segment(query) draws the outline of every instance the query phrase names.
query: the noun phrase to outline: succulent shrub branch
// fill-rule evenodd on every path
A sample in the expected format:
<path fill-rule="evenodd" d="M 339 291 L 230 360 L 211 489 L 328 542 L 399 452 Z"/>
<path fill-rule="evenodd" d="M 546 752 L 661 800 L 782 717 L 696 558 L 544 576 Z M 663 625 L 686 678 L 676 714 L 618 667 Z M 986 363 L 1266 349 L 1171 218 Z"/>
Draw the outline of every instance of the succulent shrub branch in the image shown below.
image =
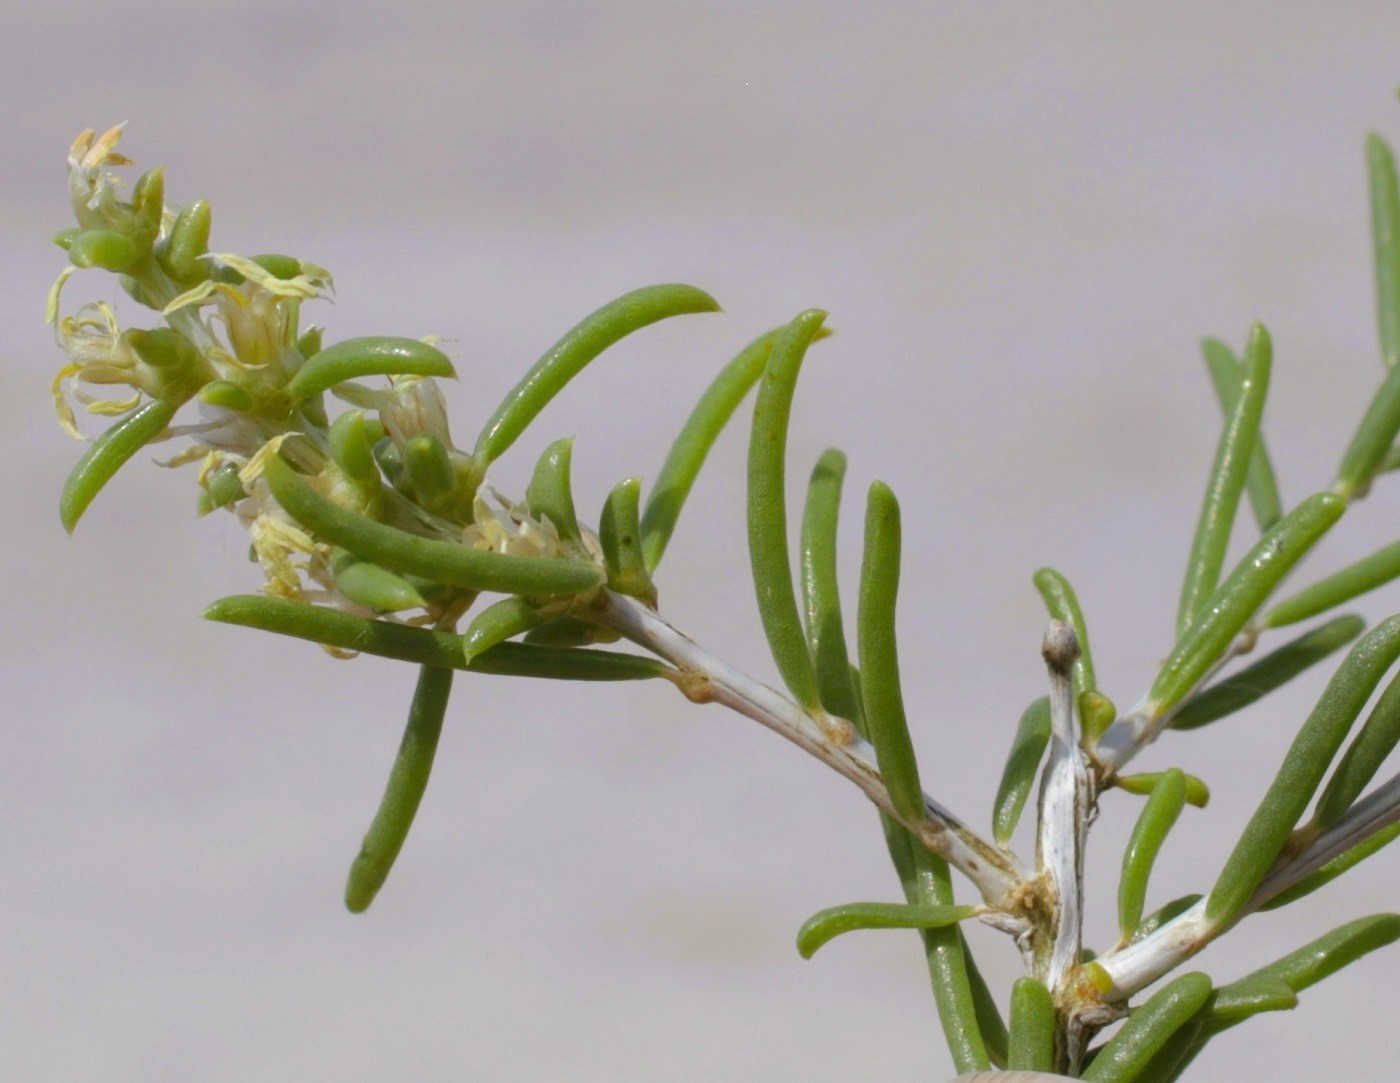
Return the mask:
<path fill-rule="evenodd" d="M 1290 505 L 1282 497 L 1263 435 L 1276 349 L 1265 327 L 1253 325 L 1240 352 L 1207 338 L 1202 354 L 1223 417 L 1161 664 L 1132 708 L 1120 714 L 1091 655 L 1087 616 L 1065 574 L 1043 567 L 1032 578 L 1051 619 L 1042 649 L 1051 688 L 1016 724 L 986 834 L 926 792 L 916 739 L 941 721 L 905 702 L 896 629 L 902 543 L 900 502 L 882 481 L 869 485 L 853 631 L 847 632 L 836 550 L 847 454 L 828 448 L 809 473 L 796 554 L 790 544 L 788 445 L 802 365 L 826 333 L 824 310 L 810 309 L 750 340 L 718 374 L 687 418 L 650 487 L 638 471 L 586 504 L 573 491 L 573 437 L 550 441 L 518 499 L 493 487 L 491 469 L 611 345 L 664 319 L 719 311 L 707 292 L 682 283 L 644 287 L 602 305 L 541 354 L 466 446 L 455 443 L 439 381 L 455 378 L 455 365 L 432 338 L 380 335 L 332 341 L 302 313 L 334 288 L 326 269 L 289 255 L 211 252 L 212 210 L 205 201 L 168 205 L 163 171 L 146 171 L 122 199 L 113 170 L 126 165 L 119 128 L 81 134 L 68 152 L 69 198 L 77 224 L 54 238 L 69 258 L 50 290 L 46 316 L 67 359 L 52 382 L 59 424 L 80 439 L 79 410 L 107 422 L 76 463 L 59 497 L 59 520 L 70 533 L 126 464 L 148 445 L 174 443 L 167 466 L 195 465 L 198 514 L 229 511 L 247 532 L 263 591 L 213 602 L 207 618 L 316 643 L 339 658 L 368 652 L 418 665 L 418 683 L 384 792 L 347 878 L 346 906 L 362 912 L 388 884 L 428 784 L 453 685 L 479 673 L 573 681 L 667 680 L 692 702 L 719 704 L 774 731 L 849 781 L 875 806 L 901 895 L 826 906 L 799 929 L 803 957 L 851 930 L 916 930 L 951 1058 L 962 1073 L 998 1068 L 1117 1083 L 1179 1079 L 1205 1044 L 1256 1013 L 1292 1009 L 1307 986 L 1400 936 L 1400 914 L 1360 917 L 1254 974 L 1218 983 L 1204 972 L 1173 973 L 1255 912 L 1287 905 L 1326 886 L 1400 835 L 1400 775 L 1375 782 L 1400 737 L 1400 615 L 1372 627 L 1338 608 L 1400 577 L 1400 541 L 1277 600 L 1275 596 L 1347 511 L 1400 466 L 1400 202 L 1392 153 L 1378 135 L 1367 141 L 1382 374 L 1327 487 Z M 1208 804 L 1208 785 L 1166 761 L 1127 775 L 1130 762 L 1197 729 L 1222 722 L 1346 648 L 1334 676 L 1297 732 L 1226 864 L 1191 897 L 1153 901 L 1151 876 L 1176 824 Z M 750 571 L 776 682 L 754 677 L 698 644 L 662 615 L 660 566 L 710 449 L 752 391 L 746 500 Z M 1116 788 L 1144 799 L 1120 866 L 1115 943 L 1086 947 L 1085 847 L 1104 792 Z M 1009 993 L 1009 1026 L 959 927 L 974 918 L 1008 934 L 1027 971 Z M 64 286 L 82 271 L 111 273 L 147 326 L 126 327 L 107 301 L 64 311 Z M 1018 856 L 1014 836 L 1035 789 L 1034 861 Z M 956 738 L 942 735 L 938 769 L 958 762 Z M 968 881 L 975 898 L 957 900 L 952 871 Z M 1233 566 L 1227 553 L 1242 534 L 1253 541 Z"/>

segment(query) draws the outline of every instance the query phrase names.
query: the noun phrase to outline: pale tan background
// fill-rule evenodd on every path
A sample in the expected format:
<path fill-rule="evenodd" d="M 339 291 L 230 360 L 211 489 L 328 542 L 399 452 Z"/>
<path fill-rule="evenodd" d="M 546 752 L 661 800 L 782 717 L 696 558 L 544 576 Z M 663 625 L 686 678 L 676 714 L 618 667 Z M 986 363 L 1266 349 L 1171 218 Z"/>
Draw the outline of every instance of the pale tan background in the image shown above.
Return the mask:
<path fill-rule="evenodd" d="M 862 489 L 878 473 L 904 497 L 907 535 L 902 624 L 908 697 L 929 790 L 981 824 L 1016 715 L 1041 690 L 1033 568 L 1053 562 L 1080 587 L 1106 691 L 1130 703 L 1168 645 L 1179 572 L 1218 421 L 1195 349 L 1204 332 L 1241 340 L 1251 318 L 1267 320 L 1278 347 L 1268 430 L 1288 500 L 1323 485 L 1378 374 L 1361 140 L 1368 126 L 1400 139 L 1400 10 L 1394 3 L 1072 4 L 14 3 L 0 5 L 3 488 L 3 724 L 0 728 L 0 1077 L 18 1080 L 940 1080 L 948 1068 L 912 935 L 851 936 L 804 964 L 791 945 L 798 923 L 821 905 L 894 893 L 871 810 L 844 784 L 755 726 L 651 687 L 579 688 L 461 679 L 420 823 L 372 913 L 352 919 L 339 893 L 398 740 L 412 671 L 376 660 L 335 663 L 308 646 L 200 622 L 204 602 L 258 584 L 230 522 L 193 519 L 193 478 L 137 463 L 101 497 L 71 541 L 57 525 L 55 494 L 79 450 L 53 425 L 46 387 L 59 358 L 41 321 L 43 293 L 63 258 L 45 239 L 64 225 L 63 151 L 78 128 L 130 120 L 126 148 L 143 165 L 165 162 L 173 200 L 212 199 L 218 250 L 286 250 L 334 269 L 339 299 L 316 314 L 334 337 L 370 332 L 453 335 L 462 379 L 449 393 L 463 443 L 538 351 L 594 306 L 641 283 L 683 279 L 712 290 L 727 312 L 652 329 L 611 353 L 544 416 L 496 478 L 517 488 L 546 439 L 575 432 L 578 501 L 590 510 L 622 475 L 655 472 L 670 436 L 713 371 L 747 338 L 813 304 L 830 308 L 839 335 L 813 354 L 799 394 L 791 452 L 796 477 L 828 442 L 853 455 L 844 565 L 854 574 Z M 1198 1079 L 1391 1079 L 1398 954 L 1391 950 L 1306 995 L 1297 1013 L 1253 1022 L 1200 1059 Z M 691 502 L 660 579 L 667 615 L 733 660 L 770 680 L 742 551 L 742 430 L 725 436 Z M 1154 899 L 1207 888 L 1308 704 L 1301 693 L 1144 758 L 1197 771 L 1216 789 L 1210 817 L 1189 811 L 1166 852 Z M 1302 905 L 1252 921 L 1200 963 L 1225 981 L 1345 919 L 1398 905 L 1394 854 Z M 1339 529 L 1310 575 L 1396 536 L 1400 483 L 1387 483 Z M 1110 937 L 1114 876 L 1133 801 L 1109 795 L 1094 843 L 1093 943 Z M 1017 973 L 1010 945 L 978 929 L 974 942 L 999 989 Z M 1400 608 L 1392 588 L 1367 613 Z"/>

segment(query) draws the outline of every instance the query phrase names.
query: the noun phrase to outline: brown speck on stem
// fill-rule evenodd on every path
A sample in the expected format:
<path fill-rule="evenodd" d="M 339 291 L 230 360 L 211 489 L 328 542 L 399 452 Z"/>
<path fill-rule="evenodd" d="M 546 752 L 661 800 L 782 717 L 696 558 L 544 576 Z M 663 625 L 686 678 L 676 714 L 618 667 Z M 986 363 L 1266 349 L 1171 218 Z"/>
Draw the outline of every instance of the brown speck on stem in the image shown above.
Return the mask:
<path fill-rule="evenodd" d="M 834 744 L 839 747 L 849 746 L 857 737 L 858 733 L 854 725 L 847 720 L 838 716 L 823 714 L 817 719 L 825 736 Z"/>
<path fill-rule="evenodd" d="M 697 671 L 679 668 L 672 679 L 683 695 L 692 702 L 699 704 L 714 702 L 715 693 L 708 675 Z"/>

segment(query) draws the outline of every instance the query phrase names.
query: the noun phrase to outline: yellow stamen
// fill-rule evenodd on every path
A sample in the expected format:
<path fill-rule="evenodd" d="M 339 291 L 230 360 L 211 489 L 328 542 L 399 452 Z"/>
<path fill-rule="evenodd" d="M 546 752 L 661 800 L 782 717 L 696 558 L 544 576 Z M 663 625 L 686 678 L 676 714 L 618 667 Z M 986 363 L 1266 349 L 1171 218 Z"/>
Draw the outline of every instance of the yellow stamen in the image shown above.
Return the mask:
<path fill-rule="evenodd" d="M 118 416 L 128 413 L 139 405 L 143 394 L 138 390 L 129 400 L 96 400 L 86 403 L 87 412 L 100 416 Z"/>
<path fill-rule="evenodd" d="M 213 295 L 216 291 L 219 284 L 210 281 L 206 281 L 179 295 L 169 302 L 162 311 L 162 315 L 168 316 L 173 312 L 188 305 L 201 303 Z"/>
<path fill-rule="evenodd" d="M 254 484 L 262 476 L 268 457 L 279 453 L 281 445 L 290 437 L 300 433 L 287 433 L 273 437 L 266 442 L 239 471 L 239 479 L 245 491 L 251 492 Z"/>
<path fill-rule="evenodd" d="M 321 287 L 329 280 L 328 274 L 322 269 L 310 264 L 301 264 L 302 273 L 290 279 L 277 278 L 255 261 L 234 254 L 220 253 L 213 257 L 242 275 L 251 282 L 280 297 L 311 299 L 320 296 Z"/>
<path fill-rule="evenodd" d="M 87 136 L 87 146 L 80 162 L 83 168 L 93 170 L 105 165 L 117 166 L 133 164 L 132 160 L 114 151 L 124 133 L 125 121 L 109 129 L 93 142 L 91 129 L 79 136 L 79 140 Z"/>
<path fill-rule="evenodd" d="M 80 372 L 82 368 L 81 364 L 72 363 L 62 367 L 55 376 L 51 384 L 51 394 L 60 425 L 74 438 L 81 441 L 86 439 L 76 424 L 76 418 L 63 393 L 63 385 L 66 380 Z"/>
<path fill-rule="evenodd" d="M 167 460 L 156 460 L 157 465 L 168 468 L 176 468 L 198 460 L 205 457 L 205 449 L 198 445 L 192 445 L 177 453 Z"/>
<path fill-rule="evenodd" d="M 57 322 L 61 291 L 71 276 L 78 271 L 76 267 L 70 264 L 62 269 L 49 290 L 46 307 L 45 323 L 52 325 Z"/>

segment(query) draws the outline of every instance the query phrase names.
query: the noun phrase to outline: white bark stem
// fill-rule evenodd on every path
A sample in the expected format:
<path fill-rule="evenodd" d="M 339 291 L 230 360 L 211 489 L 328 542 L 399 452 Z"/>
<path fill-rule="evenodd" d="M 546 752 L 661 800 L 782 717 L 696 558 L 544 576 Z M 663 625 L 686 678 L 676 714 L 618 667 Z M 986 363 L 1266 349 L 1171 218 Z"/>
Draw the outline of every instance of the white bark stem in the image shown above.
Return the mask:
<path fill-rule="evenodd" d="M 1095 960 L 1095 964 L 1107 974 L 1112 983 L 1112 987 L 1102 993 L 1103 1000 L 1109 1003 L 1121 1003 L 1198 952 L 1223 930 L 1205 919 L 1208 896 L 1146 938 Z"/>
<path fill-rule="evenodd" d="M 875 760 L 874 751 L 846 720 L 811 716 L 786 697 L 731 667 L 664 620 L 653 610 L 636 600 L 607 590 L 593 615 L 626 637 L 677 667 L 682 673 L 676 684 L 695 702 L 717 702 L 779 733 L 857 785 L 873 803 L 907 827 L 930 851 L 942 857 L 971 880 L 991 908 L 1014 909 L 1014 897 L 1027 875 L 1013 856 L 988 843 L 937 802 L 925 795 L 926 817 L 921 823 L 902 820 L 893 806 Z M 1003 923 L 1008 932 L 1021 932 L 1020 922 Z"/>
<path fill-rule="evenodd" d="M 1080 963 L 1082 931 L 1082 879 L 1083 853 L 1090 794 L 1088 775 L 1077 738 L 1070 669 L 1080 650 L 1073 628 L 1059 621 L 1052 621 L 1045 636 L 1043 653 L 1050 675 L 1051 735 L 1048 758 L 1040 786 L 1037 872 L 1049 883 L 1054 901 L 1053 940 L 1040 976 L 1056 999 L 1068 989 L 1071 976 Z"/>

